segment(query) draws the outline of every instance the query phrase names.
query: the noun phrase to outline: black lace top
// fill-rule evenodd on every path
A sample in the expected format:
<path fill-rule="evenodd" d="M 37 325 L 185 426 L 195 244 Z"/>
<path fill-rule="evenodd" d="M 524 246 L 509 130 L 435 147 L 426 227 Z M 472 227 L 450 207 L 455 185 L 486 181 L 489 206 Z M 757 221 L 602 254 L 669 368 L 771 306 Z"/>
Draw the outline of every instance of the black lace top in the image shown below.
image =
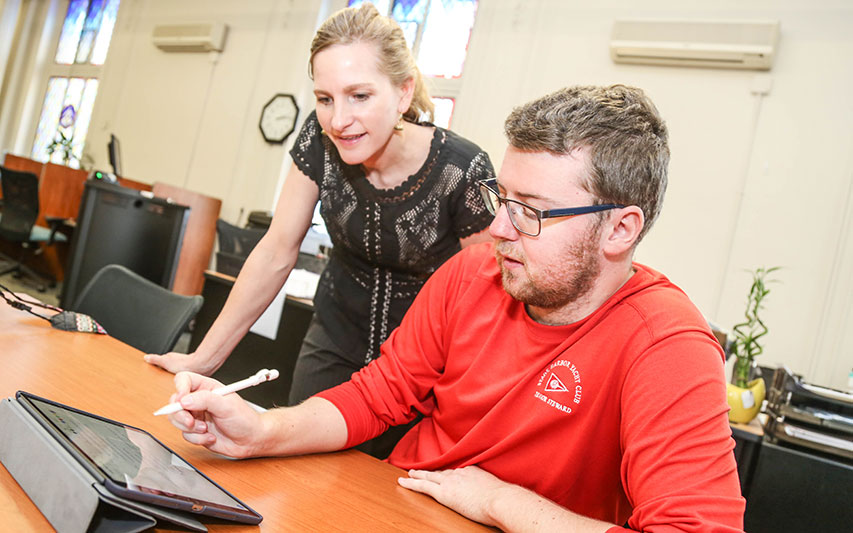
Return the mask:
<path fill-rule="evenodd" d="M 426 279 L 446 260 L 460 250 L 460 239 L 486 229 L 492 218 L 481 199 L 476 181 L 494 177 L 494 169 L 487 154 L 476 145 L 450 131 L 436 127 L 428 156 L 420 170 L 394 189 L 380 190 L 369 183 L 360 167 L 348 165 L 341 160 L 332 142 L 322 134 L 316 115 L 314 111 L 306 120 L 290 153 L 297 167 L 319 186 L 321 211 L 333 245 L 330 261 L 322 275 L 314 301 L 316 315 L 345 355 L 354 362 L 365 364 L 379 355 L 379 346 L 399 323 Z"/>

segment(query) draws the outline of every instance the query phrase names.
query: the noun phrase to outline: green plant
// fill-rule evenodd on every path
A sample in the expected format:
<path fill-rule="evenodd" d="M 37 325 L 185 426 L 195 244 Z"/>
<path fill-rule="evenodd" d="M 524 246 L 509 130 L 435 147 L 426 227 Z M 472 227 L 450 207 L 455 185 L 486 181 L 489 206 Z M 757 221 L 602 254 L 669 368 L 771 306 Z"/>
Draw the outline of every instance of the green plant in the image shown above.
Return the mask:
<path fill-rule="evenodd" d="M 770 268 L 758 268 L 751 272 L 753 280 L 747 299 L 744 321 L 734 326 L 732 350 L 736 358 L 731 382 L 738 387 L 748 388 L 750 373 L 755 357 L 763 352 L 763 346 L 758 340 L 769 332 L 759 314 L 763 307 L 762 303 L 771 290 L 766 285 L 776 280 L 766 278 L 781 267 L 772 267 Z"/>
<path fill-rule="evenodd" d="M 54 151 L 60 150 L 62 155 L 63 162 L 67 166 L 71 160 L 77 159 L 76 158 L 73 153 L 73 143 L 74 141 L 73 134 L 67 138 L 62 131 L 57 131 L 58 137 L 51 142 L 46 148 L 47 153 L 50 155 L 54 153 Z"/>
<path fill-rule="evenodd" d="M 48 155 L 52 155 L 55 151 L 61 150 L 63 162 L 67 167 L 71 161 L 77 159 L 73 152 L 74 137 L 72 128 L 76 121 L 77 113 L 73 105 L 67 105 L 61 110 L 57 132 L 58 136 L 45 148 Z M 66 137 L 64 130 L 72 132 Z"/>

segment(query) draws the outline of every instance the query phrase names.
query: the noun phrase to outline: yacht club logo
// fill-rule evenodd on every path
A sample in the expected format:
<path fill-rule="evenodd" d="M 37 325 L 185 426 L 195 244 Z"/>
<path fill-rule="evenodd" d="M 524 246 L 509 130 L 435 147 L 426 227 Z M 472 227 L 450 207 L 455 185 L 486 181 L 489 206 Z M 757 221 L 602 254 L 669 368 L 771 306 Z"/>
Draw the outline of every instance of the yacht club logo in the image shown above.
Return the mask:
<path fill-rule="evenodd" d="M 547 405 L 567 414 L 571 414 L 580 403 L 582 396 L 582 389 L 580 372 L 574 364 L 566 360 L 558 360 L 553 363 L 543 372 L 538 381 L 534 397 L 542 401 Z"/>

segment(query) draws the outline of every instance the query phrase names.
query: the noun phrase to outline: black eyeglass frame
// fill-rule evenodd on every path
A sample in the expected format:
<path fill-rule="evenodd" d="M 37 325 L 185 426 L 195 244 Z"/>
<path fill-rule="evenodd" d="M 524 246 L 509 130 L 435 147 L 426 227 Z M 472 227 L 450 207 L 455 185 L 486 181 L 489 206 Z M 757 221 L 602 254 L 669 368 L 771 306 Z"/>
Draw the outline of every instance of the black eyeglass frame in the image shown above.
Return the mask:
<path fill-rule="evenodd" d="M 532 237 L 536 237 L 541 233 L 542 219 L 576 216 L 608 210 L 626 207 L 625 205 L 612 203 L 568 208 L 562 208 L 546 210 L 542 210 L 518 200 L 510 199 L 500 195 L 497 189 L 497 179 L 493 178 L 486 180 L 480 180 L 477 182 L 487 208 L 491 214 L 496 216 L 497 211 L 487 197 L 487 192 L 482 189 L 486 189 L 498 198 L 499 206 L 509 203 L 517 204 L 531 211 L 537 215 L 538 223 L 538 230 L 534 233 L 522 230 L 518 225 L 508 208 L 508 216 L 514 228 L 521 233 Z"/>

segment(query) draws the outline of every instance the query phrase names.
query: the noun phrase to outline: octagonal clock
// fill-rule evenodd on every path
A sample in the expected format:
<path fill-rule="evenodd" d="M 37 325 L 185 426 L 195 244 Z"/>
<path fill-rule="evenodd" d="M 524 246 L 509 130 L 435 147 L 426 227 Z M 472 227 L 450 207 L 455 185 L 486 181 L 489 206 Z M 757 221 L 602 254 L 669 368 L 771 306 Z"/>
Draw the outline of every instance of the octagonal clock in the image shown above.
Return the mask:
<path fill-rule="evenodd" d="M 299 110 L 293 95 L 280 93 L 274 96 L 264 105 L 261 116 L 259 125 L 262 135 L 267 142 L 275 144 L 280 144 L 284 142 L 294 130 Z"/>

